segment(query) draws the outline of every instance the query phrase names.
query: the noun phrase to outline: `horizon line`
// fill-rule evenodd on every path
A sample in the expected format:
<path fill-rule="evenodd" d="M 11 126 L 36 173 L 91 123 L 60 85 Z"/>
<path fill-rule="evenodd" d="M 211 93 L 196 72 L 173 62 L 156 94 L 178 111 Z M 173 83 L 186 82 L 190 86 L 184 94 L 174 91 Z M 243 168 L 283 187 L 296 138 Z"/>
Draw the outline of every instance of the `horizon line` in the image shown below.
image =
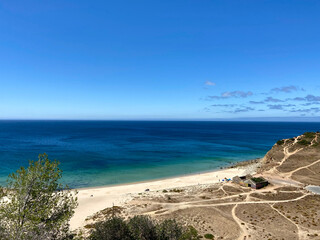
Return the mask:
<path fill-rule="evenodd" d="M 214 122 L 223 121 L 246 121 L 250 122 L 254 121 L 261 122 L 298 122 L 320 122 L 320 116 L 318 117 L 255 117 L 233 118 L 211 118 L 213 119 L 205 118 L 138 118 L 140 119 L 135 118 L 131 118 L 126 119 L 120 118 L 116 119 L 94 119 L 90 118 L 86 119 L 66 118 L 65 119 L 61 118 L 34 118 L 36 119 L 28 118 L 0 118 L 0 121 L 216 121 Z"/>

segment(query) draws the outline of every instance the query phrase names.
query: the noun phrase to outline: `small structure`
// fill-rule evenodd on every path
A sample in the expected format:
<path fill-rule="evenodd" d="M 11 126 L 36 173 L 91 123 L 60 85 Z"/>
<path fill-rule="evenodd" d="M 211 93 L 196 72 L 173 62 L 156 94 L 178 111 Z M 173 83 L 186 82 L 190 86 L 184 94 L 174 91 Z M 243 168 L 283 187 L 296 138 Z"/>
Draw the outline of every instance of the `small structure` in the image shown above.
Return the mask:
<path fill-rule="evenodd" d="M 232 182 L 235 183 L 239 184 L 240 185 L 244 186 L 244 182 L 246 179 L 246 177 L 244 176 L 235 176 L 234 178 L 233 176 Z"/>
<path fill-rule="evenodd" d="M 233 177 L 232 182 L 236 183 L 242 186 L 247 186 L 245 182 L 247 180 L 251 179 L 252 177 L 252 176 L 248 174 L 249 175 L 243 176 L 237 176 Z"/>
<path fill-rule="evenodd" d="M 233 177 L 232 181 L 242 186 L 249 187 L 256 189 L 259 189 L 264 187 L 268 185 L 269 184 L 267 180 L 261 177 L 252 177 L 251 175 L 247 175 L 245 176 L 237 176 Z"/>
<path fill-rule="evenodd" d="M 261 177 L 259 177 L 253 178 L 255 177 L 252 178 L 247 180 L 246 179 L 244 183 L 249 187 L 256 189 L 259 189 L 264 187 L 268 185 L 269 184 L 267 180 Z"/>

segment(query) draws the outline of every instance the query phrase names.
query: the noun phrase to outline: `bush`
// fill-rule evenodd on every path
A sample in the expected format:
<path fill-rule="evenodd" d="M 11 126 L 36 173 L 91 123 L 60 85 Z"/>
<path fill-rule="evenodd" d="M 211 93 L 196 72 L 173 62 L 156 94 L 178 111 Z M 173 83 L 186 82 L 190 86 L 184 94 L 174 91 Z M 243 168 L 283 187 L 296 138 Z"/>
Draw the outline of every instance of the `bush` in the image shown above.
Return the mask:
<path fill-rule="evenodd" d="M 135 216 L 129 220 L 128 224 L 131 231 L 135 239 L 148 240 L 157 240 L 157 230 L 155 225 L 153 221 L 147 216 Z"/>
<path fill-rule="evenodd" d="M 211 234 L 206 234 L 205 233 L 204 238 L 209 239 L 214 239 L 214 236 Z"/>
<path fill-rule="evenodd" d="M 192 227 L 185 228 L 174 220 L 166 220 L 162 222 L 157 222 L 153 221 L 150 217 L 146 216 L 136 216 L 126 221 L 121 218 L 117 217 L 113 217 L 105 220 L 105 221 L 95 224 L 90 234 L 89 239 L 92 240 L 158 240 L 199 240 L 200 238 L 196 229 Z"/>
<path fill-rule="evenodd" d="M 283 145 L 284 144 L 284 140 L 278 140 L 277 143 L 277 145 Z"/>
<path fill-rule="evenodd" d="M 89 239 L 94 240 L 135 240 L 135 239 L 132 233 L 129 228 L 128 224 L 122 219 L 117 217 L 112 217 L 112 218 L 105 220 L 107 221 L 96 223 L 94 229 L 91 233 Z"/>
<path fill-rule="evenodd" d="M 304 139 L 301 140 L 300 141 L 299 139 L 298 144 L 302 145 L 307 146 L 311 144 L 311 142 Z"/>
<path fill-rule="evenodd" d="M 157 231 L 159 239 L 164 240 L 178 240 L 183 234 L 183 228 L 174 220 L 166 220 L 157 226 Z"/>
<path fill-rule="evenodd" d="M 315 137 L 316 133 L 312 132 L 306 132 L 302 135 L 304 135 L 304 137 L 308 138 L 312 138 L 313 139 Z"/>
<path fill-rule="evenodd" d="M 170 192 L 180 193 L 184 191 L 183 189 L 171 189 Z"/>
<path fill-rule="evenodd" d="M 200 238 L 200 236 L 199 236 L 197 231 L 194 227 L 190 226 L 189 226 L 187 230 L 185 232 L 180 239 L 181 240 L 199 240 Z"/>

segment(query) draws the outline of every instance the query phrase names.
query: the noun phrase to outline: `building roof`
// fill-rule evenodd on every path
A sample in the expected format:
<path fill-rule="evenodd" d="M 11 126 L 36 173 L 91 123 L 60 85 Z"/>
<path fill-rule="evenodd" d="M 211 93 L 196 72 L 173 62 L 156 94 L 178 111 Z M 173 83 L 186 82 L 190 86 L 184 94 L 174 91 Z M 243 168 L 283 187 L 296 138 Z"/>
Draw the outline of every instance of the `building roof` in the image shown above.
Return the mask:
<path fill-rule="evenodd" d="M 267 181 L 267 180 L 262 177 L 258 177 L 254 178 L 254 177 L 250 179 L 256 183 L 268 182 Z"/>

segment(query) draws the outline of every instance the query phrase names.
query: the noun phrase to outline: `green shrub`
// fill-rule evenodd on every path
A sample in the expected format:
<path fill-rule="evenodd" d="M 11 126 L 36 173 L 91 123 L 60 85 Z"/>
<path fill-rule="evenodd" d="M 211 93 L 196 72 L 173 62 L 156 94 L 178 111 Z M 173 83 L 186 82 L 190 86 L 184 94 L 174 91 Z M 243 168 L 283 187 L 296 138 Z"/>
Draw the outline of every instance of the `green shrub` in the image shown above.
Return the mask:
<path fill-rule="evenodd" d="M 307 146 L 311 144 L 311 142 L 304 139 L 301 140 L 300 141 L 299 139 L 298 144 L 302 145 Z"/>
<path fill-rule="evenodd" d="M 62 171 L 59 167 L 59 161 L 50 161 L 46 153 L 40 154 L 37 161 L 30 161 L 28 168 L 22 167 L 15 172 L 9 175 L 7 182 L 7 188 L 9 191 L 0 190 L 0 198 L 5 197 L 9 200 L 4 203 L 0 203 L 0 240 L 18 239 L 20 240 L 31 239 L 67 239 L 73 237 L 69 230 L 69 221 L 72 216 L 77 205 L 76 191 L 71 190 L 60 182 L 62 175 Z"/>
<path fill-rule="evenodd" d="M 89 238 L 91 240 L 158 240 L 199 240 L 200 238 L 196 229 L 191 226 L 187 228 L 183 226 L 174 220 L 165 220 L 159 223 L 153 220 L 147 216 L 135 216 L 127 221 L 125 221 L 121 218 L 117 217 L 113 217 L 105 220 L 96 224 L 91 225 L 92 229 Z"/>
<path fill-rule="evenodd" d="M 313 139 L 315 137 L 316 133 L 312 132 L 306 132 L 302 135 L 304 135 L 304 137 L 308 138 L 312 138 Z"/>
<path fill-rule="evenodd" d="M 157 226 L 157 231 L 159 239 L 164 240 L 179 240 L 180 238 L 183 234 L 183 227 L 180 225 L 174 220 L 173 220 L 169 219 L 171 220 L 166 220 L 161 223 Z"/>
<path fill-rule="evenodd" d="M 184 191 L 185 190 L 179 189 L 171 189 L 170 192 L 180 193 Z"/>
<path fill-rule="evenodd" d="M 197 230 L 193 227 L 191 226 L 190 225 L 187 229 L 179 239 L 180 240 L 199 240 L 201 238 L 198 234 Z"/>
<path fill-rule="evenodd" d="M 256 178 L 251 178 L 251 180 L 257 183 L 264 182 L 265 180 L 265 179 L 258 177 Z"/>
<path fill-rule="evenodd" d="M 206 234 L 205 233 L 204 238 L 209 239 L 214 239 L 214 236 L 211 234 Z"/>
<path fill-rule="evenodd" d="M 92 240 L 135 240 L 135 239 L 128 225 L 123 219 L 116 217 L 112 217 L 112 218 L 105 220 L 107 221 L 97 223 L 94 229 L 91 233 L 89 239 Z"/>
<path fill-rule="evenodd" d="M 283 145 L 284 144 L 284 140 L 278 140 L 277 143 L 277 145 Z"/>
<path fill-rule="evenodd" d="M 157 230 L 155 224 L 151 219 L 150 217 L 146 216 L 134 216 L 134 217 L 130 219 L 128 223 L 130 230 L 135 238 L 135 239 L 144 240 L 157 240 Z"/>

